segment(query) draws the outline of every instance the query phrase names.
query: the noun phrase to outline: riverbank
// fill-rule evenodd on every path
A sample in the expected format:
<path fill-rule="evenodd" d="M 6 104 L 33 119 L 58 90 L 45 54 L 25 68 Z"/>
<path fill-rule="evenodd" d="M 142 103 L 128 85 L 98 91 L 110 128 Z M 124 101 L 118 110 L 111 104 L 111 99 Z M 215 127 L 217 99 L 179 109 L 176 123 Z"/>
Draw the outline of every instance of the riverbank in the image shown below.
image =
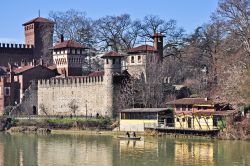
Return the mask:
<path fill-rule="evenodd" d="M 16 127 L 25 126 L 34 126 L 40 128 L 58 129 L 62 129 L 66 130 L 70 129 L 87 130 L 111 130 L 116 126 L 112 126 L 113 123 L 114 125 L 114 121 L 110 118 L 82 118 L 76 117 L 72 118 L 68 117 L 63 118 L 48 118 L 44 117 L 46 118 L 35 118 L 31 119 L 25 118 L 27 119 L 16 118 L 12 120 L 11 125 L 12 126 Z"/>

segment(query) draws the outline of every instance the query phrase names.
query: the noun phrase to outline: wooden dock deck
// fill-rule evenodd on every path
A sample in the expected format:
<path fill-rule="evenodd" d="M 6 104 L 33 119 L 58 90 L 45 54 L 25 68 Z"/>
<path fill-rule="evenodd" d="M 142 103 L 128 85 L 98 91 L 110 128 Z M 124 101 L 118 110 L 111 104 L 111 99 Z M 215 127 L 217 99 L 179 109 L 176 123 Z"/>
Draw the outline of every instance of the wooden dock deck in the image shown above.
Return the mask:
<path fill-rule="evenodd" d="M 185 128 L 179 128 L 163 126 L 145 126 L 145 130 L 154 130 L 160 133 L 165 133 L 182 134 L 199 135 L 209 135 L 213 136 L 218 134 L 219 130 L 218 128 L 208 129 L 201 129 Z"/>

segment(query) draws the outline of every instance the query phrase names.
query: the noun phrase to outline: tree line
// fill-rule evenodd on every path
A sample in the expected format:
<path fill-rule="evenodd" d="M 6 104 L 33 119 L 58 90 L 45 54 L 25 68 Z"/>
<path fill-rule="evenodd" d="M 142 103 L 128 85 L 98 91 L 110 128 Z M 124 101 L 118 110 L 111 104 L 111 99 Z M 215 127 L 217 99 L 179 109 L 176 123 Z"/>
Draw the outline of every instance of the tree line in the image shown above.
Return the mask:
<path fill-rule="evenodd" d="M 170 77 L 172 84 L 180 84 L 184 85 L 190 89 L 190 94 L 196 95 L 202 97 L 210 97 L 221 102 L 227 102 L 231 103 L 235 106 L 250 104 L 250 68 L 250 0 L 219 0 L 217 8 L 211 15 L 211 19 L 206 23 L 196 28 L 194 32 L 190 34 L 186 34 L 185 30 L 177 26 L 177 20 L 167 20 L 154 15 L 147 15 L 141 20 L 137 19 L 133 20 L 129 14 L 123 14 L 116 16 L 105 16 L 95 20 L 88 17 L 85 12 L 77 11 L 72 9 L 65 12 L 50 12 L 48 17 L 55 22 L 55 32 L 54 37 L 57 41 L 62 33 L 66 38 L 74 40 L 96 50 L 106 50 L 110 48 L 115 51 L 124 52 L 138 44 L 152 41 L 151 36 L 155 33 L 162 33 L 166 36 L 164 43 L 164 59 L 161 65 L 157 64 L 157 69 L 151 65 L 151 68 L 155 69 L 150 72 L 157 70 L 157 78 L 155 73 L 147 76 L 147 79 L 152 81 L 149 86 L 141 88 L 144 94 L 147 88 L 151 94 L 153 89 L 154 95 L 143 94 L 150 101 L 150 106 L 154 106 L 155 102 L 159 106 L 159 101 L 164 102 L 163 95 L 158 95 L 163 92 L 164 87 L 155 86 L 155 83 L 161 82 L 164 77 Z M 131 94 L 139 94 L 131 91 L 131 88 L 128 88 Z M 136 91 L 138 93 L 139 86 Z"/>

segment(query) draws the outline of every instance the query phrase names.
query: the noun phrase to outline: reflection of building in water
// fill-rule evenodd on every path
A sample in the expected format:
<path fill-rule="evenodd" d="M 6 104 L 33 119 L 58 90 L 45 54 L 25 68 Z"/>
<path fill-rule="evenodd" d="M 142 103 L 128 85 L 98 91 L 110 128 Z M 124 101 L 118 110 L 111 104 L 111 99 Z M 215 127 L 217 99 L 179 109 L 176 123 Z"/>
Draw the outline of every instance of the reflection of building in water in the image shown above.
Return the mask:
<path fill-rule="evenodd" d="M 51 165 L 89 165 L 108 166 L 112 166 L 112 148 L 108 148 L 107 146 L 112 146 L 101 142 L 92 137 L 88 139 L 84 137 L 75 138 L 69 137 L 65 137 L 61 139 L 57 137 L 50 138 L 49 143 L 48 144 L 48 139 L 38 138 L 38 166 Z"/>
<path fill-rule="evenodd" d="M 188 162 L 192 161 L 192 165 L 204 163 L 204 165 L 210 165 L 208 166 L 215 165 L 213 157 L 213 150 L 214 152 L 213 144 L 208 142 L 179 142 L 179 141 L 175 143 L 175 163 L 178 165 L 187 165 L 191 164 Z"/>
<path fill-rule="evenodd" d="M 0 138 L 1 143 L 4 143 L 1 145 L 0 143 L 0 166 L 10 165 L 17 166 L 30 166 L 37 165 L 37 140 L 35 135 L 23 135 L 19 134 L 7 135 L 7 134 L 1 137 Z"/>
<path fill-rule="evenodd" d="M 3 166 L 4 160 L 4 145 L 0 143 L 0 166 Z"/>
<path fill-rule="evenodd" d="M 121 155 L 126 154 L 133 154 L 133 153 L 135 154 L 144 153 L 145 150 L 155 151 L 156 153 L 154 154 L 157 154 L 158 150 L 158 143 L 156 142 L 140 140 L 141 141 L 131 140 L 120 140 L 120 153 Z"/>

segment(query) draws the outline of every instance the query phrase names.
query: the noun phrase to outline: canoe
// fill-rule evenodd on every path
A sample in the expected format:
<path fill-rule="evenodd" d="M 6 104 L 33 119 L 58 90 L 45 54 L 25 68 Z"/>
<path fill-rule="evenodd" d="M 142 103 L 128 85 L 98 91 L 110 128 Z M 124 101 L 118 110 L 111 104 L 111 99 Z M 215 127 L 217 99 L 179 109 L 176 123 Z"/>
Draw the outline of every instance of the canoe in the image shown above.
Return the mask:
<path fill-rule="evenodd" d="M 142 138 L 140 137 L 131 137 L 123 136 L 119 136 L 116 138 L 123 140 L 140 140 Z"/>

